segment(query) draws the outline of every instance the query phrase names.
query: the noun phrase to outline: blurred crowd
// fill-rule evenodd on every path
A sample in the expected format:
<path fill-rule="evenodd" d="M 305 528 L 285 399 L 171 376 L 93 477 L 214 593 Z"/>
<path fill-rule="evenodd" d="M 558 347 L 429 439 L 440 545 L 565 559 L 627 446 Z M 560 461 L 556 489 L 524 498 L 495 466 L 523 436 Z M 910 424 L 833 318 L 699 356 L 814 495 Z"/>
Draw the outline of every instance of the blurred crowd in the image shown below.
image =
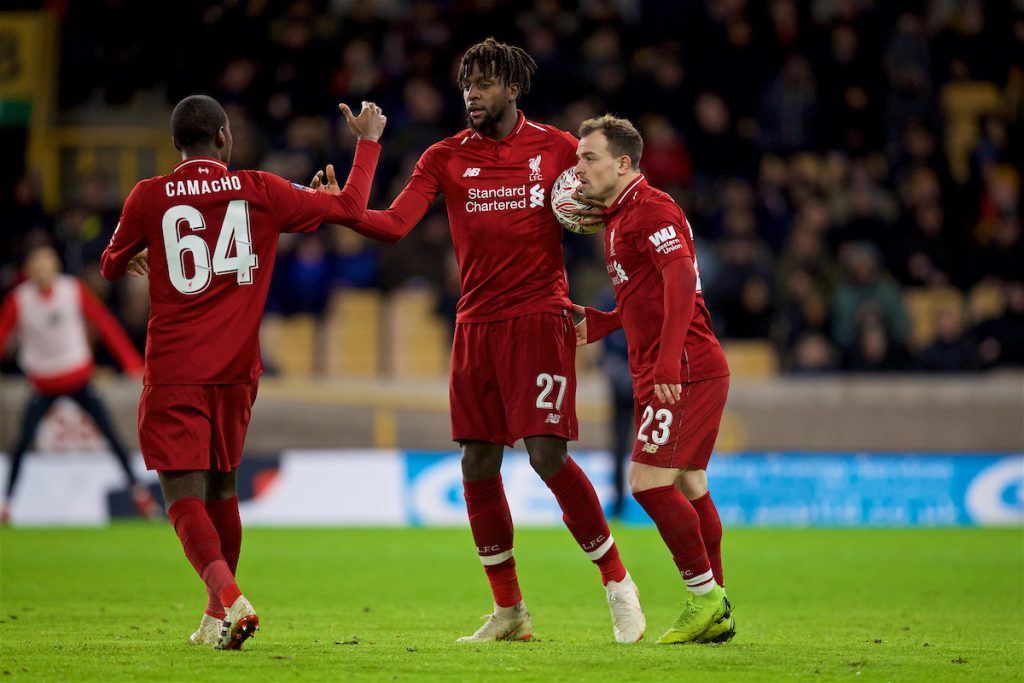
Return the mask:
<path fill-rule="evenodd" d="M 528 117 L 575 132 L 581 120 L 608 111 L 634 120 L 646 140 L 641 167 L 652 184 L 673 194 L 686 210 L 695 232 L 703 287 L 720 338 L 771 343 L 786 372 L 881 371 L 966 371 L 1024 363 L 1024 251 L 1020 209 L 1024 129 L 1024 9 L 1008 0 L 763 0 L 532 0 L 238 0 L 144 3 L 110 1 L 50 4 L 61 15 L 60 108 L 67 112 L 103 112 L 157 92 L 164 107 L 193 92 L 209 93 L 226 105 L 235 139 L 232 166 L 267 170 L 304 183 L 327 161 L 346 169 L 354 145 L 333 105 L 374 99 L 390 116 L 371 207 L 384 208 L 398 192 L 424 148 L 466 126 L 453 71 L 463 49 L 489 35 L 523 46 L 539 64 L 532 91 L 520 101 Z M 428 287 L 437 293 L 439 313 L 452 317 L 458 294 L 445 214 L 440 206 L 397 247 L 380 247 L 350 232 L 334 230 L 284 240 L 268 307 L 276 313 L 324 315 L 332 287 Z M 32 177 L 19 181 L 5 231 L 3 287 L 12 284 L 17 254 L 41 234 L 58 243 L 69 271 L 81 274 L 112 304 L 140 344 L 144 341 L 145 305 L 133 284 L 110 289 L 96 276 L 95 264 L 116 224 L 121 200 L 109 179 L 98 173 L 81 180 L 77 200 L 53 216 L 42 211 Z M 608 286 L 599 239 L 566 234 L 566 253 L 574 300 L 589 304 L 602 299 Z"/>

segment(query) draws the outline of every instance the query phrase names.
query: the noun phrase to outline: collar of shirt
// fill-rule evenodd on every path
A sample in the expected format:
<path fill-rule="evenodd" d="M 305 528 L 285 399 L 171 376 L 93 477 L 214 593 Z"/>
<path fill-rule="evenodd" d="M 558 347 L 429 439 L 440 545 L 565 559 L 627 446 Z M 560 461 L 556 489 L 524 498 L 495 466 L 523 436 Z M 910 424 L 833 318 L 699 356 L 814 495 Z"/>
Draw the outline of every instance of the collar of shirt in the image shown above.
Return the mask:
<path fill-rule="evenodd" d="M 526 122 L 525 116 L 522 111 L 517 109 L 517 120 L 512 132 L 503 138 L 497 140 L 481 135 L 474 130 L 469 137 L 486 145 L 506 145 L 511 146 L 525 126 Z"/>
<path fill-rule="evenodd" d="M 183 160 L 174 167 L 174 172 L 189 164 L 209 164 L 221 167 L 223 170 L 227 171 L 228 167 L 224 162 L 210 157 L 194 156 Z"/>
<path fill-rule="evenodd" d="M 620 193 L 616 199 L 605 211 L 605 215 L 612 215 L 635 199 L 641 189 L 647 188 L 648 184 L 644 175 L 640 174 Z"/>

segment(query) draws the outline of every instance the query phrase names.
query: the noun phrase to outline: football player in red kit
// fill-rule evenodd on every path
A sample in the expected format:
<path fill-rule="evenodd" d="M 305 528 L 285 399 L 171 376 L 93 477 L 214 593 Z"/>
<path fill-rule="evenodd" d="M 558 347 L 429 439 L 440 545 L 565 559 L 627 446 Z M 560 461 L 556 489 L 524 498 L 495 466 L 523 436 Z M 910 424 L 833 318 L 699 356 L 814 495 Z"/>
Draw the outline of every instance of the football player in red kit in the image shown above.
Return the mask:
<path fill-rule="evenodd" d="M 608 115 L 581 124 L 576 172 L 581 181 L 580 194 L 604 205 L 606 266 L 614 287 L 617 308 L 609 314 L 592 308 L 575 307 L 586 316 L 577 328 L 577 343 L 581 345 L 601 339 L 615 329 L 624 328 L 634 385 L 636 436 L 629 479 L 634 496 L 656 524 L 688 589 L 687 603 L 680 617 L 659 639 L 658 643 L 721 642 L 731 639 L 736 629 L 724 591 L 720 547 L 723 529 L 708 490 L 706 469 L 719 429 L 729 385 L 729 371 L 724 354 L 712 330 L 709 313 L 704 302 L 690 225 L 681 208 L 665 193 L 650 186 L 639 169 L 643 141 L 631 122 Z"/>
<path fill-rule="evenodd" d="M 365 211 L 386 119 L 375 105 L 365 103 L 357 119 L 344 104 L 339 106 L 359 140 L 347 186 L 336 196 L 325 195 L 265 172 L 228 170 L 233 140 L 224 109 L 213 99 L 202 95 L 186 97 L 174 109 L 171 122 L 173 140 L 183 159 L 171 174 L 138 182 L 126 200 L 119 225 L 101 259 L 102 274 L 113 281 L 128 272 L 148 272 L 151 309 L 145 358 L 144 387 L 139 406 L 139 439 L 146 466 L 158 472 L 169 516 L 187 556 L 208 589 L 208 607 L 190 642 L 211 644 L 218 649 L 236 649 L 260 627 L 258 617 L 237 586 L 234 577 L 242 540 L 235 477 L 262 368 L 257 337 L 281 232 L 313 232 L 324 222 L 349 223 Z"/>
<path fill-rule="evenodd" d="M 465 496 L 471 530 L 494 597 L 494 610 L 482 627 L 459 642 L 530 639 L 534 629 L 520 591 L 513 554 L 513 525 L 500 474 L 504 448 L 523 439 L 533 467 L 551 490 L 564 513 L 563 519 L 580 547 L 599 568 L 611 612 L 616 641 L 632 643 L 643 637 L 645 624 L 635 585 L 623 565 L 593 486 L 567 452 L 567 441 L 577 439 L 575 341 L 561 242 L 563 233 L 550 208 L 549 190 L 560 172 L 575 164 L 576 138 L 568 133 L 528 120 L 517 108 L 517 100 L 528 91 L 536 64 L 522 49 L 488 39 L 469 48 L 460 62 L 458 83 L 463 93 L 469 128 L 426 149 L 403 190 L 386 211 L 369 211 L 359 222 L 346 224 L 366 236 L 395 243 L 411 230 L 427 212 L 437 195 L 443 192 L 462 283 L 451 360 L 450 397 L 453 440 L 461 444 Z"/>

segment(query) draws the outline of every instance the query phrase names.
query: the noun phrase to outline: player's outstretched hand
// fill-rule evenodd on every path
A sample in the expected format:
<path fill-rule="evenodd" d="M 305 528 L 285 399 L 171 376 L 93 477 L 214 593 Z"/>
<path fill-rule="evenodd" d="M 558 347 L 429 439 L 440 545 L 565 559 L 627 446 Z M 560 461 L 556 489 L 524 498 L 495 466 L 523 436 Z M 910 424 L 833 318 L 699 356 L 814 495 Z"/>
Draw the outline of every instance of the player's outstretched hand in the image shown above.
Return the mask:
<path fill-rule="evenodd" d="M 577 191 L 572 194 L 573 199 L 589 207 L 585 209 L 581 208 L 572 208 L 569 212 L 581 218 L 580 225 L 590 225 L 603 224 L 605 220 L 604 214 L 606 207 L 602 202 L 589 198 Z"/>
<path fill-rule="evenodd" d="M 585 307 L 576 304 L 572 304 L 573 311 L 578 314 L 583 316 L 581 321 L 575 325 L 576 346 L 579 347 L 587 344 L 587 324 L 586 311 Z"/>
<path fill-rule="evenodd" d="M 148 255 L 148 249 L 144 249 L 129 260 L 126 269 L 127 274 L 136 277 L 141 277 L 149 274 Z"/>
<path fill-rule="evenodd" d="M 314 176 L 310 184 L 311 188 L 320 192 L 336 195 L 341 194 L 341 189 L 337 180 L 333 164 L 327 164 L 326 168 L 326 172 L 318 170 Z"/>
<path fill-rule="evenodd" d="M 349 106 L 343 103 L 338 105 L 354 135 L 358 138 L 373 141 L 378 141 L 387 123 L 387 118 L 379 107 L 374 102 L 363 101 L 359 116 L 354 116 Z"/>
<path fill-rule="evenodd" d="M 681 396 L 681 384 L 655 384 L 655 393 L 657 398 L 663 403 L 674 406 Z"/>

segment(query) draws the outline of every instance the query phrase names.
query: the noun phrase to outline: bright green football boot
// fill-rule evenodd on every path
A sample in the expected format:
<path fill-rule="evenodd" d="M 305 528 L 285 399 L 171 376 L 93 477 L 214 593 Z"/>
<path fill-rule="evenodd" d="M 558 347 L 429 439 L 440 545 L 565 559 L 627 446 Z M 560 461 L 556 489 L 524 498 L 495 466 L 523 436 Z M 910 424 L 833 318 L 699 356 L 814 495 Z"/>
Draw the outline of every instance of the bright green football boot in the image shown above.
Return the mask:
<path fill-rule="evenodd" d="M 657 642 L 661 644 L 673 644 L 695 642 L 706 631 L 720 620 L 729 616 L 730 608 L 723 589 L 716 584 L 709 593 L 699 596 L 689 593 L 687 601 L 682 612 L 671 627 L 660 636 Z"/>
<path fill-rule="evenodd" d="M 732 616 L 732 607 L 727 597 L 725 601 L 727 608 L 727 615 L 713 624 L 705 631 L 696 638 L 694 642 L 705 644 L 716 644 L 728 642 L 736 635 L 736 626 L 734 618 Z"/>

